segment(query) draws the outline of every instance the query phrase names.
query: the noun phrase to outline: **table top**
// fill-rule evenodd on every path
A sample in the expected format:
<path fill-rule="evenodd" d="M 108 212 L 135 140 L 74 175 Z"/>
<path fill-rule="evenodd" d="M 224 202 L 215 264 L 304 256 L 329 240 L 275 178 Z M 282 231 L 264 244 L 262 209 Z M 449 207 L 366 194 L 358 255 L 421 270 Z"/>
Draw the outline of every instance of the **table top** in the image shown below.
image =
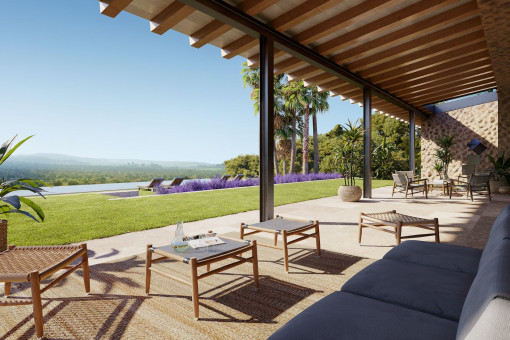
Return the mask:
<path fill-rule="evenodd" d="M 290 232 L 301 228 L 310 226 L 315 223 L 312 221 L 305 221 L 293 220 L 282 218 L 277 218 L 266 221 L 254 224 L 244 225 L 247 227 L 253 229 L 264 230 L 266 231 L 279 233 L 283 230 Z"/>
<path fill-rule="evenodd" d="M 152 247 L 154 253 L 175 259 L 181 260 L 185 263 L 189 263 L 190 259 L 194 257 L 199 262 L 207 259 L 225 254 L 231 251 L 234 251 L 250 245 L 250 241 L 246 240 L 235 240 L 219 237 L 219 238 L 226 243 L 222 244 L 209 246 L 210 247 L 196 248 L 189 247 L 183 252 L 177 252 L 171 245 L 167 245 L 159 247 Z"/>

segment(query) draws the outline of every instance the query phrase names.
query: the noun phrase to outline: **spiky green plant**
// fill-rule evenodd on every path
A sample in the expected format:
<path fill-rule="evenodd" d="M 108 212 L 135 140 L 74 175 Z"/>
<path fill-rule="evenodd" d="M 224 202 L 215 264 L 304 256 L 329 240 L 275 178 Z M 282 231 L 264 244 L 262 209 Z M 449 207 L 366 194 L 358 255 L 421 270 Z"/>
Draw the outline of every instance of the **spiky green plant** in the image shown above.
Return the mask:
<path fill-rule="evenodd" d="M 22 209 L 22 204 L 30 208 L 39 217 L 40 221 L 44 221 L 44 214 L 41 208 L 31 200 L 25 197 L 14 195 L 12 193 L 17 191 L 26 190 L 30 191 L 44 197 L 41 192 L 44 190 L 40 188 L 46 184 L 42 181 L 29 179 L 15 179 L 17 180 L 2 181 L 0 184 L 0 217 L 3 216 L 7 217 L 11 213 L 17 213 L 25 215 L 37 221 L 39 221 L 32 213 Z M 0 148 L 0 166 L 8 159 L 19 146 L 32 137 L 32 135 L 19 142 L 12 149 L 10 147 L 17 135 L 11 139 L 2 144 Z"/>

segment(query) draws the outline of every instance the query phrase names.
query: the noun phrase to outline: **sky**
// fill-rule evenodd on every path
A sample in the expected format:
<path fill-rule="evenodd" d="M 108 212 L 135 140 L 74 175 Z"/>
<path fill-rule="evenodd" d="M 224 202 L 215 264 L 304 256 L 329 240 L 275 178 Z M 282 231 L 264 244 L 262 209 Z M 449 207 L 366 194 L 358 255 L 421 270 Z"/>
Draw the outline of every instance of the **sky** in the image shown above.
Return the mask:
<path fill-rule="evenodd" d="M 219 47 L 207 45 L 199 49 L 189 46 L 189 37 L 174 31 L 169 31 L 162 36 L 150 32 L 148 21 L 123 11 L 114 19 L 99 14 L 99 3 L 95 0 L 26 0 L 26 1 L 0 1 L 0 127 L 0 142 L 4 141 L 18 133 L 18 139 L 31 135 L 36 135 L 17 150 L 15 154 L 55 153 L 94 158 L 157 160 L 162 161 L 190 161 L 220 163 L 241 154 L 257 154 L 259 119 L 254 113 L 249 88 L 244 88 L 240 72 L 245 58 L 222 59 Z M 337 124 L 361 118 L 363 109 L 333 96 L 330 100 L 330 111 L 317 117 L 319 134 L 328 132 Z"/>

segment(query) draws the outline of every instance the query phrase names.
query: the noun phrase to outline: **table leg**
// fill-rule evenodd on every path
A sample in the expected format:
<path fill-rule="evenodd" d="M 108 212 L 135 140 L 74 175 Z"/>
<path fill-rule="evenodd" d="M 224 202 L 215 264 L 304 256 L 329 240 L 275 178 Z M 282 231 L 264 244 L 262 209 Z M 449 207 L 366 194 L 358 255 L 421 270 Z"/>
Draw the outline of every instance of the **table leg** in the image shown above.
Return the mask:
<path fill-rule="evenodd" d="M 192 286 L 192 296 L 193 308 L 194 316 L 195 320 L 198 320 L 199 316 L 199 303 L 198 282 L 197 261 L 197 259 L 195 258 L 191 258 L 190 261 L 191 268 Z"/>
<path fill-rule="evenodd" d="M 284 261 L 285 271 L 287 272 L 289 271 L 288 258 L 288 251 L 287 238 L 287 234 L 286 230 L 283 230 L 282 233 L 282 238 L 284 254 Z"/>
<path fill-rule="evenodd" d="M 359 223 L 359 228 L 358 243 L 361 243 L 362 235 L 362 229 L 363 229 L 362 225 L 363 219 L 362 214 L 360 214 Z"/>
<path fill-rule="evenodd" d="M 258 290 L 259 286 L 259 278 L 258 263 L 258 259 L 257 244 L 256 240 L 253 240 L 252 243 L 252 258 L 253 270 L 254 280 L 254 284 L 257 290 Z"/>
<path fill-rule="evenodd" d="M 401 236 L 402 226 L 402 222 L 400 221 L 398 221 L 397 226 L 397 244 L 398 246 L 401 242 Z"/>
<path fill-rule="evenodd" d="M 244 223 L 241 223 L 240 228 L 240 239 L 243 240 L 244 238 Z"/>
<path fill-rule="evenodd" d="M 36 334 L 38 338 L 42 338 L 43 334 L 43 320 L 42 305 L 40 289 L 40 279 L 39 274 L 37 271 L 30 273 L 30 280 L 32 296 L 33 311 L 34 323 L 35 321 Z"/>
<path fill-rule="evenodd" d="M 82 267 L 84 284 L 86 293 L 90 293 L 90 276 L 88 260 L 87 246 L 86 244 L 82 244 L 81 246 L 85 251 L 81 258 L 82 258 Z"/>
<path fill-rule="evenodd" d="M 148 244 L 147 246 L 146 253 L 146 263 L 145 282 L 146 294 L 149 294 L 150 288 L 151 276 L 151 272 L 150 268 L 152 263 L 152 252 L 149 250 L 152 246 L 152 244 Z"/>
<path fill-rule="evenodd" d="M 318 256 L 321 256 L 320 238 L 319 225 L 319 221 L 316 220 L 314 223 L 315 225 L 315 230 L 317 253 Z"/>
<path fill-rule="evenodd" d="M 274 245 L 276 248 L 277 244 L 277 240 L 278 234 L 275 233 L 274 236 Z"/>
<path fill-rule="evenodd" d="M 435 237 L 435 241 L 436 243 L 440 243 L 439 229 L 438 218 L 434 218 L 434 223 Z"/>

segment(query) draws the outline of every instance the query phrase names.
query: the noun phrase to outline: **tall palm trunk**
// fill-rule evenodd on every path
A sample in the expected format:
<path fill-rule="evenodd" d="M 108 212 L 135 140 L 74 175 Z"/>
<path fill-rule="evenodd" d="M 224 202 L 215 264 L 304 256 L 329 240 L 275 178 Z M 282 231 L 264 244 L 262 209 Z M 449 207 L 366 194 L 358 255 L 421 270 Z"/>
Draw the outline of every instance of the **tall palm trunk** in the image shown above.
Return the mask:
<path fill-rule="evenodd" d="M 317 114 L 313 114 L 312 117 L 313 132 L 314 148 L 314 173 L 318 173 L 319 171 L 319 158 L 318 141 L 317 122 Z"/>
<path fill-rule="evenodd" d="M 303 174 L 307 174 L 308 173 L 309 143 L 309 115 L 310 109 L 309 105 L 305 105 L 304 116 L 303 137 Z"/>
<path fill-rule="evenodd" d="M 284 158 L 286 157 L 282 158 L 283 171 L 282 172 L 283 175 L 286 175 L 286 158 Z"/>
<path fill-rule="evenodd" d="M 279 173 L 278 160 L 276 150 L 276 145 L 274 141 L 273 146 L 273 153 L 274 167 L 276 175 L 277 175 L 281 174 Z"/>
<path fill-rule="evenodd" d="M 295 162 L 296 156 L 296 132 L 297 124 L 296 113 L 294 110 L 292 113 L 292 127 L 291 148 L 291 157 L 289 173 L 294 173 Z"/>

